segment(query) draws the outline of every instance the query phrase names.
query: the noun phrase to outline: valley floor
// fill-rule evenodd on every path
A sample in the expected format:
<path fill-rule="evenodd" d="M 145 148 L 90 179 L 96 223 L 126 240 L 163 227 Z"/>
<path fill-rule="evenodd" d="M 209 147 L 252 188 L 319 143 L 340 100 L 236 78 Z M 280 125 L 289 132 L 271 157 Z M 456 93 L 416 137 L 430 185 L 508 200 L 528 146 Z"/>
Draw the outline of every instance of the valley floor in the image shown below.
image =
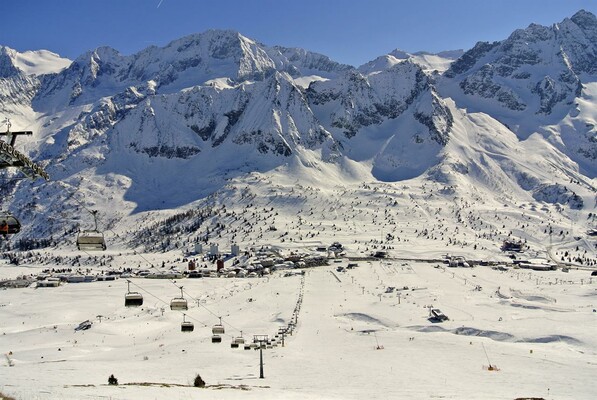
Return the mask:
<path fill-rule="evenodd" d="M 485 267 L 458 269 L 428 263 L 396 261 L 360 261 L 358 267 L 338 273 L 337 267 L 347 265 L 347 259 L 307 270 L 305 275 L 285 276 L 281 270 L 268 277 L 249 279 L 202 278 L 173 281 L 135 278 L 131 280 L 145 298 L 143 307 L 124 308 L 125 280 L 69 284 L 54 288 L 5 289 L 0 296 L 0 350 L 2 354 L 0 392 L 18 399 L 311 399 L 425 399 L 436 398 L 513 399 L 526 396 L 548 399 L 593 399 L 597 390 L 597 311 L 597 281 L 581 270 L 540 272 L 517 270 L 500 271 Z M 287 326 L 295 317 L 297 323 L 292 335 L 285 338 L 285 345 L 263 350 L 265 379 L 259 379 L 259 351 L 229 348 L 231 339 L 242 334 L 250 342 L 255 334 L 273 337 L 281 326 Z M 169 300 L 180 295 L 177 285 L 183 285 L 191 304 L 185 318 L 195 323 L 195 332 L 181 333 L 182 312 L 169 310 Z M 211 326 L 219 322 L 221 316 L 227 331 L 221 344 L 211 344 Z M 428 306 L 441 309 L 450 319 L 441 323 L 430 322 Z M 205 389 L 193 388 L 193 380 L 198 373 L 208 383 Z M 94 323 L 89 330 L 73 330 L 84 319 Z M 15 267 L 1 266 L 0 275 L 14 274 Z M 118 379 L 118 386 L 107 385 L 111 373 Z"/>

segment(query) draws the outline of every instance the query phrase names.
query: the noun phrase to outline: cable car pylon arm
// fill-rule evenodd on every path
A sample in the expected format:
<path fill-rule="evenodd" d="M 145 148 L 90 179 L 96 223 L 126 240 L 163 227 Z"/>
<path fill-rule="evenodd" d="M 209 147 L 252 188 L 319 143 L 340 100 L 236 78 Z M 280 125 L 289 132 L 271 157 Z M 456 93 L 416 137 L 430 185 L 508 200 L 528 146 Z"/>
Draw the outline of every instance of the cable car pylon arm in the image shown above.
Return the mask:
<path fill-rule="evenodd" d="M 5 132 L 0 132 L 0 136 L 10 136 L 11 138 L 10 146 L 13 148 L 16 142 L 16 137 L 22 135 L 31 135 L 34 133 L 31 131 L 17 131 L 11 132 L 8 130 Z M 9 126 L 10 128 L 10 123 Z"/>

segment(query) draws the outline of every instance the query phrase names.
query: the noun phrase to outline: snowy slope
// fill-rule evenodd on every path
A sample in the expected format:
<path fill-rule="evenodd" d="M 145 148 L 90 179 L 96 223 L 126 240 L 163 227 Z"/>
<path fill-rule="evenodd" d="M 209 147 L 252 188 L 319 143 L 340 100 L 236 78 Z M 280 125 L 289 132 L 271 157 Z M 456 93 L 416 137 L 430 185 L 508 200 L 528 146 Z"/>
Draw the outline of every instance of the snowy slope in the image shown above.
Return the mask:
<path fill-rule="evenodd" d="M 384 70 L 404 61 L 408 60 L 422 67 L 425 72 L 430 73 L 443 73 L 449 68 L 450 64 L 460 57 L 464 51 L 460 50 L 447 51 L 436 54 L 425 52 L 409 53 L 396 49 L 388 54 L 377 58 L 359 67 L 358 70 L 365 74 Z"/>
<path fill-rule="evenodd" d="M 61 57 L 57 54 L 46 50 L 28 51 L 21 53 L 15 50 L 5 46 L 0 46 L 0 76 L 5 78 L 20 72 L 26 75 L 38 75 L 58 73 L 68 67 L 72 61 Z"/>
<path fill-rule="evenodd" d="M 53 73 L 58 73 L 68 67 L 73 61 L 61 57 L 57 54 L 46 50 L 39 50 L 37 51 L 28 51 L 16 54 L 14 60 L 16 67 L 28 75 L 41 75 Z"/>

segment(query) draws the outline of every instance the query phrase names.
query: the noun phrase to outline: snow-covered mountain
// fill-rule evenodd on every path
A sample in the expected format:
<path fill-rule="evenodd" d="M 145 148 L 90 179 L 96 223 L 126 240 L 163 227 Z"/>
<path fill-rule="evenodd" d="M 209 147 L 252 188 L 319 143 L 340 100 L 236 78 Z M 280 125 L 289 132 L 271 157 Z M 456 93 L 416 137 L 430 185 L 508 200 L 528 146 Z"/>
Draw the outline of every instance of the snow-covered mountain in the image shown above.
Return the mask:
<path fill-rule="evenodd" d="M 413 54 L 397 49 L 396 49 L 386 55 L 381 56 L 359 67 L 359 71 L 363 73 L 370 73 L 389 68 L 397 64 L 408 60 L 421 66 L 425 72 L 434 73 L 432 72 L 442 73 L 457 59 L 463 55 L 464 50 L 454 50 L 441 52 L 436 54 L 427 52 L 417 52 Z"/>
<path fill-rule="evenodd" d="M 488 114 L 506 125 L 522 139 L 536 132 L 541 133 L 579 165 L 590 177 L 595 177 L 595 165 L 597 158 L 594 117 L 586 114 L 583 103 L 588 98 L 592 98 L 597 70 L 597 18 L 587 11 L 579 11 L 575 15 L 549 27 L 532 24 L 527 28 L 516 30 L 507 40 L 492 43 L 480 42 L 451 65 L 440 80 L 441 95 L 454 98 L 459 107 Z M 562 120 L 567 125 L 574 124 L 574 133 L 562 126 Z M 584 112 L 586 120 L 579 122 L 577 116 Z M 554 125 L 560 129 L 549 128 Z"/>
<path fill-rule="evenodd" d="M 84 54 L 77 58 L 70 66 L 60 74 L 49 76 L 43 81 L 35 104 L 37 108 L 44 109 L 86 104 L 125 90 L 129 87 L 145 88 L 152 94 L 162 94 L 173 93 L 205 83 L 218 78 L 225 78 L 237 83 L 262 80 L 276 72 L 287 72 L 293 76 L 318 75 L 328 77 L 350 67 L 333 62 L 325 56 L 295 49 L 287 49 L 278 47 L 268 48 L 236 32 L 211 30 L 201 34 L 191 35 L 174 41 L 162 48 L 153 46 L 131 56 L 121 56 L 114 48 L 102 47 Z"/>
<path fill-rule="evenodd" d="M 265 46 L 236 32 L 214 30 L 178 39 L 161 48 L 151 47 L 127 57 L 106 46 L 85 53 L 71 63 L 47 52 L 36 52 L 35 68 L 24 68 L 21 60 L 30 59 L 4 46 L 0 55 L 0 116 L 10 118 L 13 128 L 34 130 L 34 140 L 20 139 L 16 145 L 44 166 L 53 179 L 48 183 L 22 181 L 4 188 L 4 206 L 18 214 L 27 228 L 19 237 L 48 238 L 59 232 L 66 238 L 89 220 L 84 208 L 100 208 L 103 225 L 111 226 L 115 235 L 142 229 L 138 218 L 147 218 L 146 225 L 177 212 L 214 203 L 246 208 L 239 195 L 260 174 L 283 194 L 299 183 L 322 191 L 342 184 L 353 188 L 357 197 L 363 182 L 386 185 L 427 198 L 420 190 L 429 185 L 440 203 L 464 198 L 493 199 L 488 209 L 530 203 L 546 215 L 552 206 L 589 228 L 595 206 L 597 90 L 596 49 L 597 22 L 593 14 L 582 11 L 552 27 L 533 25 L 518 31 L 502 42 L 480 43 L 456 59 L 460 52 L 406 54 L 397 50 L 357 68 L 337 63 L 325 56 L 300 49 Z M 266 202 L 268 190 L 266 185 L 255 193 L 265 204 L 291 214 L 294 208 L 277 197 Z M 421 223 L 434 221 L 434 215 L 428 212 Z M 395 205 L 419 208 L 419 204 L 401 204 L 397 199 Z M 222 222 L 215 216 L 209 226 Z M 255 242 L 257 233 L 245 240 Z M 453 215 L 457 224 L 462 215 Z M 376 206 L 386 207 L 383 199 Z"/>
<path fill-rule="evenodd" d="M 52 52 L 46 50 L 28 51 L 21 53 L 4 46 L 0 46 L 0 77 L 6 78 L 17 74 L 20 72 L 26 75 L 39 75 L 57 73 L 68 67 L 72 61 L 62 57 Z"/>

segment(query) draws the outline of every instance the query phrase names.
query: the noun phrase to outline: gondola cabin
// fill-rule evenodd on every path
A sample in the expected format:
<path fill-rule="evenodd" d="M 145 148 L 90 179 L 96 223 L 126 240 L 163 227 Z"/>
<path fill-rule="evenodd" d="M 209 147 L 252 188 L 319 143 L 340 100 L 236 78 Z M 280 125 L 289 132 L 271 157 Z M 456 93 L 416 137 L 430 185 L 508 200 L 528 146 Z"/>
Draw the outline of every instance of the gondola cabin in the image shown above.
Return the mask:
<path fill-rule="evenodd" d="M 93 230 L 91 231 L 82 231 L 78 233 L 77 240 L 77 248 L 82 251 L 102 251 L 106 250 L 106 246 L 104 237 L 103 233 Z"/>
<path fill-rule="evenodd" d="M 214 343 L 221 343 L 222 341 L 222 337 L 219 335 L 212 335 L 211 342 Z"/>
<path fill-rule="evenodd" d="M 0 235 L 17 234 L 21 229 L 21 225 L 17 218 L 12 215 L 8 213 L 0 213 Z"/>

